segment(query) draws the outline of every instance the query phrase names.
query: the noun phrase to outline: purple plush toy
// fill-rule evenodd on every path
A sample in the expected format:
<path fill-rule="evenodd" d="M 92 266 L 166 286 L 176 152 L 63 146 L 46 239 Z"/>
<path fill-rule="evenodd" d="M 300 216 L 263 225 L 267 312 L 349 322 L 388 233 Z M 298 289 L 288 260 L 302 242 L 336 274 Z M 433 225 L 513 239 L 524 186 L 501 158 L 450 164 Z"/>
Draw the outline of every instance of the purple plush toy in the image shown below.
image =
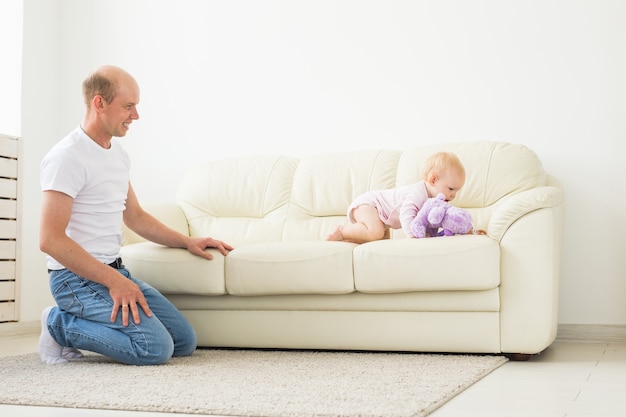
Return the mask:
<path fill-rule="evenodd" d="M 473 229 L 473 225 L 471 216 L 469 212 L 463 209 L 452 206 L 446 202 L 443 193 L 434 198 L 429 198 L 420 209 L 415 217 L 412 221 L 410 227 L 413 234 L 416 238 L 432 237 L 439 236 L 451 236 L 457 234 L 465 234 Z"/>

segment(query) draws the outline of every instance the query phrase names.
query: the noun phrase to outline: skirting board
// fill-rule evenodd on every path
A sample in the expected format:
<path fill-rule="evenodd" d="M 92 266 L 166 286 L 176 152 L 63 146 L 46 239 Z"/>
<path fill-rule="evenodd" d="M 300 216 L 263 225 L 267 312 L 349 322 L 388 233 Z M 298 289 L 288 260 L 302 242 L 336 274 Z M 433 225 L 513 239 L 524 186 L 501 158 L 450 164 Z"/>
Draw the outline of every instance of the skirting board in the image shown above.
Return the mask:
<path fill-rule="evenodd" d="M 564 343 L 626 343 L 626 325 L 579 324 L 559 324 L 556 342 Z M 0 323 L 0 337 L 39 335 L 40 331 L 40 325 L 39 321 L 27 321 L 25 322 L 14 322 Z"/>
<path fill-rule="evenodd" d="M 0 337 L 27 337 L 40 334 L 41 328 L 40 321 L 22 321 L 18 322 L 6 322 L 0 323 Z"/>
<path fill-rule="evenodd" d="M 578 343 L 626 343 L 626 325 L 613 325 L 591 324 L 559 324 L 556 341 L 561 343 L 565 342 Z"/>

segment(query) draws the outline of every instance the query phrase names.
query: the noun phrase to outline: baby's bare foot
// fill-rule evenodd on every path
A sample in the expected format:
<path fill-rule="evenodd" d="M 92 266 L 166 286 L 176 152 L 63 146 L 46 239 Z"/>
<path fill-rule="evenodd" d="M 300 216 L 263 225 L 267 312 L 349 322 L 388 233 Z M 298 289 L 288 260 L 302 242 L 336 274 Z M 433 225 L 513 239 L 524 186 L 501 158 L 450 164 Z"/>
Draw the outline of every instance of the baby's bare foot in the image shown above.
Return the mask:
<path fill-rule="evenodd" d="M 329 241 L 342 241 L 344 240 L 342 232 L 342 226 L 338 226 L 330 235 L 329 234 L 326 240 Z"/>

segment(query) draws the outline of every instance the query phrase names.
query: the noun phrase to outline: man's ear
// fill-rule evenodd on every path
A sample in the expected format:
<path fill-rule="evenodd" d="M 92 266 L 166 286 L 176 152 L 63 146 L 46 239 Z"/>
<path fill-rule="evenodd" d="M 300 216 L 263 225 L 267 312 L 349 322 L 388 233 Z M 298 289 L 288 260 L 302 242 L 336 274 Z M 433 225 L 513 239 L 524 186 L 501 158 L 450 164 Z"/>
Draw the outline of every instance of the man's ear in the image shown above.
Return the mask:
<path fill-rule="evenodd" d="M 103 110 L 104 109 L 104 105 L 105 103 L 103 97 L 99 95 L 96 95 L 92 100 L 92 104 L 94 109 L 99 112 Z"/>

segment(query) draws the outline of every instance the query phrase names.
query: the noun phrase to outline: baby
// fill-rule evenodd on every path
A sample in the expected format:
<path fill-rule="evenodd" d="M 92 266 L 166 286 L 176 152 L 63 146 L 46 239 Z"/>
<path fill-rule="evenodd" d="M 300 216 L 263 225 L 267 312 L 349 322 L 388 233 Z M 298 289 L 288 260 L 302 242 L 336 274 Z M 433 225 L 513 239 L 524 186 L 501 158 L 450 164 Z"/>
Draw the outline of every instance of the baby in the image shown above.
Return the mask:
<path fill-rule="evenodd" d="M 457 156 L 447 152 L 441 152 L 431 155 L 427 160 L 422 175 L 423 180 L 411 185 L 385 190 L 376 190 L 367 192 L 357 197 L 348 208 L 347 215 L 350 223 L 344 226 L 338 226 L 326 239 L 330 241 L 343 241 L 357 243 L 364 243 L 389 237 L 389 228 L 398 229 L 402 228 L 407 237 L 413 237 L 410 227 L 411 222 L 426 200 L 439 194 L 443 194 L 447 202 L 452 201 L 465 182 L 465 169 Z"/>

